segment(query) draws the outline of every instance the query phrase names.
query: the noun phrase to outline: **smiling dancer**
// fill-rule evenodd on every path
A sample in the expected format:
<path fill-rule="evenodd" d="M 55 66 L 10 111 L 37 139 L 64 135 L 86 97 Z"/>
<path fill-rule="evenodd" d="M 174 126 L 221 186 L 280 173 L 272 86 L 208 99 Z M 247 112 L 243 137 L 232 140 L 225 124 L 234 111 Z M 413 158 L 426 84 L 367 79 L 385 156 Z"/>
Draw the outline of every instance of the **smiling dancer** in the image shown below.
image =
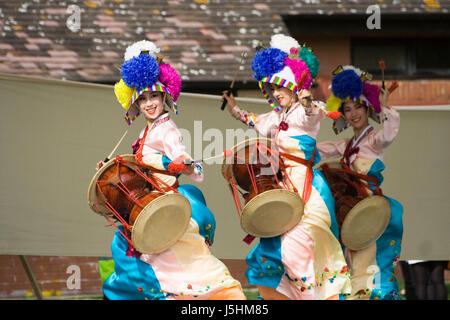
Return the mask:
<path fill-rule="evenodd" d="M 322 175 L 311 167 L 321 159 L 316 149 L 316 137 L 320 127 L 320 122 L 327 114 L 320 102 L 312 100 L 309 90 L 313 79 L 318 74 L 319 62 L 310 49 L 303 47 L 293 38 L 282 35 L 274 35 L 271 40 L 271 47 L 257 51 L 252 64 L 255 78 L 273 110 L 264 114 L 249 113 L 237 106 L 233 96 L 224 92 L 223 97 L 227 102 L 227 109 L 234 117 L 263 135 L 271 138 L 288 157 L 280 156 L 287 167 L 286 171 L 293 183 L 289 186 L 301 195 L 305 205 L 303 217 L 299 224 L 283 235 L 269 238 L 262 238 L 249 254 L 246 261 L 249 267 L 246 273 L 250 284 L 257 285 L 262 299 L 338 299 L 340 294 L 350 294 L 350 281 L 344 256 L 338 241 L 338 232 L 334 212 L 334 202 L 330 191 Z M 299 82 L 304 82 L 298 87 Z"/>
<path fill-rule="evenodd" d="M 103 293 L 107 299 L 180 299 L 239 300 L 246 299 L 243 293 L 239 282 L 233 278 L 224 264 L 210 253 L 209 247 L 214 241 L 215 219 L 213 214 L 207 207 L 202 192 L 193 185 L 178 185 L 178 175 L 185 174 L 197 181 L 203 180 L 202 168 L 197 165 L 185 165 L 183 161 L 190 158 L 183 147 L 181 134 L 164 105 L 165 104 L 177 113 L 176 101 L 181 91 L 181 80 L 177 72 L 168 64 L 164 63 L 159 55 L 160 50 L 150 41 L 140 41 L 127 48 L 121 70 L 122 79 L 115 85 L 115 94 L 120 104 L 127 110 L 126 117 L 128 124 L 132 123 L 139 114 L 143 115 L 146 121 L 146 125 L 139 138 L 133 145 L 136 162 L 157 177 L 158 184 L 169 194 L 174 189 L 189 200 L 191 208 L 191 218 L 187 231 L 175 244 L 161 253 L 153 254 L 140 254 L 126 240 L 118 230 L 115 234 L 111 246 L 112 255 L 114 260 L 114 271 L 103 283 Z"/>
<path fill-rule="evenodd" d="M 335 70 L 332 82 L 332 94 L 327 102 L 328 111 L 341 111 L 342 116 L 333 123 L 333 131 L 338 134 L 349 126 L 353 127 L 353 138 L 336 141 L 319 142 L 317 146 L 323 160 L 334 158 L 342 158 L 343 166 L 358 174 L 375 178 L 376 183 L 361 181 L 370 194 L 382 194 L 379 187 L 383 180 L 382 172 L 385 168 L 383 157 L 389 145 L 393 142 L 399 131 L 400 118 L 398 112 L 387 105 L 389 91 L 385 89 L 380 89 L 375 85 L 369 83 L 370 75 L 353 66 L 340 66 Z M 345 249 L 351 271 L 352 287 L 352 293 L 349 299 L 398 299 L 398 284 L 393 272 L 400 255 L 403 228 L 402 221 L 403 207 L 398 201 L 385 196 L 389 203 L 391 211 L 389 223 L 386 229 L 376 242 L 364 249 L 356 251 Z M 369 123 L 369 118 L 383 125 L 380 130 L 375 130 Z"/>

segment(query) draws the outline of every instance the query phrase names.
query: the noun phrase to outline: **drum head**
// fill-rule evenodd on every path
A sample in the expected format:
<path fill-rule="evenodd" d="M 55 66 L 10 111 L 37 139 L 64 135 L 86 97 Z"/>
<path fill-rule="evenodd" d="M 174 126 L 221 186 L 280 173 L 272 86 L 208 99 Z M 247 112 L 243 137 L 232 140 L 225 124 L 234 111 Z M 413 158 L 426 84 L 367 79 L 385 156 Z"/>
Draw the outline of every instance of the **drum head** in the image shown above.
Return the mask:
<path fill-rule="evenodd" d="M 379 196 L 371 196 L 357 203 L 348 213 L 343 222 L 341 229 L 341 239 L 343 244 L 350 249 L 355 251 L 364 249 L 373 244 L 383 233 L 387 227 L 390 219 L 391 211 L 389 203 L 386 198 Z"/>
<path fill-rule="evenodd" d="M 175 244 L 186 231 L 189 225 L 191 216 L 191 207 L 189 201 L 181 194 L 174 193 L 172 194 L 165 194 L 157 198 L 144 207 L 134 222 L 132 229 L 131 239 L 135 248 L 141 253 L 152 254 L 160 253 Z"/>
<path fill-rule="evenodd" d="M 298 193 L 292 191 L 281 189 L 273 189 L 262 193 L 250 200 L 243 209 L 241 217 L 241 226 L 244 231 L 256 237 L 272 237 L 280 235 L 290 230 L 299 223 L 303 214 L 304 204 Z"/>
<path fill-rule="evenodd" d="M 99 200 L 97 196 L 97 182 L 103 174 L 113 166 L 116 164 L 113 158 L 107 162 L 99 169 L 91 180 L 88 188 L 87 197 L 88 203 L 92 210 L 100 214 L 110 214 L 110 212 L 103 204 L 99 203 Z M 135 159 L 134 155 L 130 154 L 127 154 L 119 156 L 125 161 L 135 163 Z"/>
<path fill-rule="evenodd" d="M 267 146 L 269 148 L 271 148 L 272 140 L 268 138 L 263 137 L 259 137 L 257 138 L 251 138 L 243 141 L 235 145 L 229 150 L 227 151 L 230 151 L 228 155 L 223 158 L 222 169 L 223 171 L 225 166 L 229 165 L 229 158 L 230 156 L 234 156 L 236 154 L 241 150 L 246 148 L 247 146 L 251 146 L 257 143 L 263 144 Z"/>

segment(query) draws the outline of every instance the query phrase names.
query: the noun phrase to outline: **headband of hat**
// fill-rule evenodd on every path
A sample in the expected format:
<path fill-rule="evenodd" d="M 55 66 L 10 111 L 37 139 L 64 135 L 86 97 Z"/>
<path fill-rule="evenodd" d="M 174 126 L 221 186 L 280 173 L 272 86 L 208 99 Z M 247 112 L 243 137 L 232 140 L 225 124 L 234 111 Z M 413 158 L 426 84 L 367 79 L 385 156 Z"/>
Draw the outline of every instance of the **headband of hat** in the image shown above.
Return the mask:
<path fill-rule="evenodd" d="M 333 76 L 331 86 L 332 93 L 327 101 L 327 111 L 338 111 L 344 102 L 348 100 L 352 100 L 369 107 L 369 116 L 376 121 L 380 123 L 380 119 L 379 115 L 381 111 L 380 98 L 379 100 L 380 92 L 378 86 L 367 82 L 373 78 L 370 74 L 350 65 L 345 66 L 339 65 L 333 72 Z M 333 129 L 337 135 L 338 134 L 347 128 L 347 124 L 343 116 L 333 123 Z"/>
<path fill-rule="evenodd" d="M 124 62 L 121 67 L 121 80 L 115 84 L 114 89 L 117 99 L 122 106 L 127 112 L 125 118 L 130 125 L 139 114 L 139 111 L 134 103 L 141 94 L 146 91 L 157 91 L 167 93 L 166 102 L 177 114 L 177 107 L 176 102 L 180 94 L 182 81 L 176 70 L 172 68 L 169 64 L 164 63 L 162 58 L 159 53 L 160 49 L 152 42 L 144 40 L 133 44 L 126 49 L 124 57 Z"/>
<path fill-rule="evenodd" d="M 257 81 L 264 95 L 270 104 L 276 111 L 280 111 L 280 106 L 277 100 L 273 96 L 269 84 L 276 84 L 287 88 L 297 93 L 299 90 L 298 86 L 300 83 L 302 89 L 310 89 L 313 79 L 317 76 L 319 67 L 319 62 L 313 53 L 312 50 L 304 46 L 300 46 L 298 42 L 294 38 L 280 34 L 276 34 L 271 37 L 270 48 L 259 47 L 252 62 L 251 67 L 254 72 L 253 76 Z"/>

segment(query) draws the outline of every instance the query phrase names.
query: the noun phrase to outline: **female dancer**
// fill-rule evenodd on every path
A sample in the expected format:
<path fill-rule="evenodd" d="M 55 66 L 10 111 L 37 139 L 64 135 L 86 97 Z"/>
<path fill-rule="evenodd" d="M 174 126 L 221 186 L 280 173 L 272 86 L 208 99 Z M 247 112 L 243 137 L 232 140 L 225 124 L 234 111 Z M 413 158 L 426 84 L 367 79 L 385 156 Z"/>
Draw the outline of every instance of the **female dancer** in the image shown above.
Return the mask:
<path fill-rule="evenodd" d="M 378 191 L 383 178 L 381 174 L 385 167 L 382 161 L 387 148 L 393 141 L 397 135 L 399 129 L 400 119 L 398 112 L 387 105 L 389 90 L 381 89 L 367 81 L 371 76 L 352 66 L 340 66 L 333 72 L 332 87 L 332 94 L 327 101 L 327 109 L 331 111 L 339 110 L 342 116 L 334 122 L 333 129 L 337 135 L 349 126 L 353 127 L 353 138 L 336 141 L 319 142 L 317 146 L 323 160 L 331 158 L 343 158 L 343 166 L 361 175 L 376 178 L 377 183 L 370 182 L 362 185 L 368 188 L 370 193 Z M 382 235 L 375 243 L 364 249 L 356 251 L 345 249 L 346 256 L 351 271 L 352 293 L 348 299 L 398 299 L 398 287 L 394 272 L 394 268 L 399 259 L 403 229 L 402 220 L 403 206 L 393 198 L 385 197 L 389 203 L 391 214 L 388 226 Z M 378 122 L 382 122 L 381 130 L 375 130 L 369 123 L 369 117 Z"/>
<path fill-rule="evenodd" d="M 252 63 L 252 68 L 255 72 L 254 76 L 273 110 L 264 114 L 250 113 L 238 107 L 232 95 L 228 96 L 225 91 L 223 97 L 227 101 L 227 110 L 236 118 L 265 136 L 270 136 L 286 156 L 281 156 L 292 184 L 291 189 L 299 192 L 305 204 L 304 214 L 300 223 L 295 227 L 281 236 L 261 239 L 248 256 L 246 260 L 249 267 L 246 273 L 250 284 L 257 285 L 262 299 L 338 299 L 340 294 L 350 293 L 350 281 L 344 256 L 338 240 L 337 227 L 334 215 L 334 202 L 327 185 L 320 173 L 311 167 L 321 159 L 316 150 L 316 136 L 319 130 L 321 120 L 325 117 L 326 113 L 317 101 L 312 101 L 309 90 L 312 80 L 318 73 L 318 61 L 310 49 L 300 46 L 295 39 L 282 35 L 274 35 L 271 40 L 271 47 L 257 52 Z"/>
<path fill-rule="evenodd" d="M 176 101 L 181 90 L 181 80 L 178 74 L 169 64 L 165 64 L 158 55 L 159 49 L 150 41 L 140 41 L 128 47 L 125 53 L 125 61 L 121 68 L 122 79 L 115 85 L 115 93 L 118 100 L 127 111 L 125 119 L 130 123 L 140 114 L 144 116 L 147 125 L 141 133 L 139 138 L 133 145 L 137 164 L 150 171 L 161 188 L 166 188 L 167 193 L 174 189 L 187 198 L 191 206 L 191 218 L 187 231 L 172 247 L 158 254 L 141 254 L 131 247 L 119 231 L 115 233 L 111 247 L 114 264 L 114 271 L 103 283 L 103 293 L 107 299 L 208 299 L 212 300 L 223 299 L 245 299 L 239 282 L 232 277 L 224 264 L 210 253 L 209 247 L 214 241 L 215 217 L 207 207 L 202 192 L 193 185 L 178 185 L 178 175 L 185 174 L 197 181 L 203 180 L 202 168 L 197 165 L 184 165 L 183 160 L 191 158 L 185 151 L 180 132 L 168 113 L 164 108 L 164 103 L 177 113 Z"/>

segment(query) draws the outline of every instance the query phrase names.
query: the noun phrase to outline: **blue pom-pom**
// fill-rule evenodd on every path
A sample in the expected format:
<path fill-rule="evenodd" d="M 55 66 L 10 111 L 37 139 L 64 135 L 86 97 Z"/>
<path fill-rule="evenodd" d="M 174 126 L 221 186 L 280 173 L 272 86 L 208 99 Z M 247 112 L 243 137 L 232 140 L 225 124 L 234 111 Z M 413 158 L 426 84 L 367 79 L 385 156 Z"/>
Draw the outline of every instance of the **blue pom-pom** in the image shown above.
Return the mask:
<path fill-rule="evenodd" d="M 251 67 L 254 72 L 254 77 L 258 82 L 263 78 L 274 74 L 281 71 L 284 67 L 284 61 L 288 55 L 284 52 L 279 49 L 275 48 L 270 48 L 257 52 L 252 62 Z"/>
<path fill-rule="evenodd" d="M 336 75 L 332 80 L 332 91 L 335 96 L 344 100 L 348 97 L 352 99 L 358 97 L 362 94 L 363 88 L 363 83 L 360 77 L 352 70 L 344 70 Z"/>
<path fill-rule="evenodd" d="M 135 87 L 139 90 L 146 87 L 151 86 L 158 80 L 159 66 L 156 60 L 151 56 L 146 54 L 142 54 L 123 63 L 121 68 L 121 72 L 122 78 L 125 83 L 128 87 Z"/>

